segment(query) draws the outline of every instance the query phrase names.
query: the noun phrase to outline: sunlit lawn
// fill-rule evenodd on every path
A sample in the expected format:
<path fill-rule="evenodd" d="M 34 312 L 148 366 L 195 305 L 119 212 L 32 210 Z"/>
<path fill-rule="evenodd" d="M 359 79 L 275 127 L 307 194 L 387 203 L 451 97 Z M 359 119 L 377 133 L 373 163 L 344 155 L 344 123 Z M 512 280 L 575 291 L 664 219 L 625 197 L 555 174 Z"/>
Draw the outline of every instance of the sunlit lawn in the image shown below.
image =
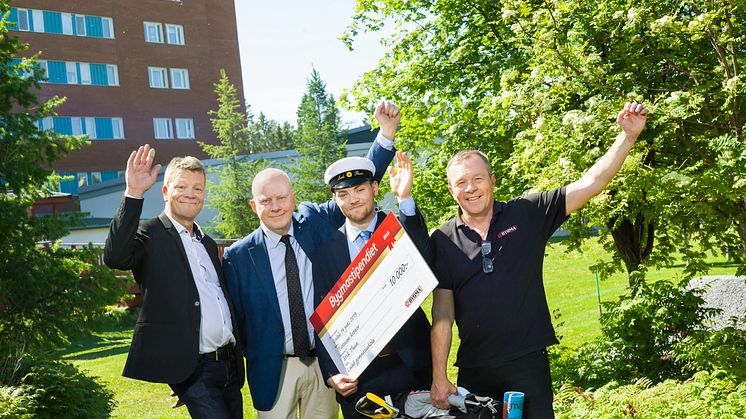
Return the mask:
<path fill-rule="evenodd" d="M 563 244 L 554 244 L 548 247 L 544 265 L 544 280 L 550 310 L 558 309 L 561 314 L 560 321 L 565 323 L 558 330 L 564 345 L 576 346 L 591 339 L 599 334 L 599 314 L 595 276 L 588 268 L 607 255 L 594 239 L 588 241 L 581 252 L 567 252 Z M 171 410 L 170 406 L 173 401 L 169 396 L 169 390 L 166 385 L 149 383 L 123 378 L 121 374 L 132 334 L 132 328 L 105 331 L 78 340 L 64 352 L 64 357 L 97 377 L 115 393 L 117 404 L 113 417 L 188 417 L 186 409 Z M 627 285 L 627 275 L 620 273 L 600 283 L 601 301 L 613 300 L 623 292 Z M 708 274 L 713 275 L 734 274 L 736 267 L 727 265 L 717 257 L 709 260 L 713 267 Z M 651 272 L 647 275 L 649 280 L 670 279 L 682 271 L 681 265 Z M 244 387 L 245 408 L 244 412 L 247 419 L 256 417 L 246 385 Z M 458 343 L 458 333 L 454 328 L 454 345 L 451 354 L 451 365 L 455 360 L 455 354 Z M 429 298 L 423 307 L 429 316 L 431 302 Z M 452 365 L 449 369 L 449 375 L 455 380 L 456 370 Z"/>

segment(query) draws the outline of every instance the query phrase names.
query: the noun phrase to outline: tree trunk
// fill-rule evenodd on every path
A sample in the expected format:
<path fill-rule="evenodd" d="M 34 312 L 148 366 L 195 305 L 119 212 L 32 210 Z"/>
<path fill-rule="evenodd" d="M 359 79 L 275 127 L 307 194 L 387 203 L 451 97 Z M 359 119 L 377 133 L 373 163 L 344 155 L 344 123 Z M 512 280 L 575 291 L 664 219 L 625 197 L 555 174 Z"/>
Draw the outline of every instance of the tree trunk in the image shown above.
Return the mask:
<path fill-rule="evenodd" d="M 616 229 L 611 229 L 611 233 L 620 256 L 624 262 L 628 273 L 629 283 L 630 287 L 635 286 L 635 280 L 631 274 L 643 263 L 649 258 L 653 248 L 655 228 L 652 220 L 646 220 L 642 214 L 638 214 L 633 222 L 628 219 L 624 219 Z M 614 224 L 612 219 L 610 226 Z"/>
<path fill-rule="evenodd" d="M 746 262 L 746 220 L 741 220 L 737 221 L 737 228 L 741 242 L 742 255 L 742 259 L 745 264 Z"/>

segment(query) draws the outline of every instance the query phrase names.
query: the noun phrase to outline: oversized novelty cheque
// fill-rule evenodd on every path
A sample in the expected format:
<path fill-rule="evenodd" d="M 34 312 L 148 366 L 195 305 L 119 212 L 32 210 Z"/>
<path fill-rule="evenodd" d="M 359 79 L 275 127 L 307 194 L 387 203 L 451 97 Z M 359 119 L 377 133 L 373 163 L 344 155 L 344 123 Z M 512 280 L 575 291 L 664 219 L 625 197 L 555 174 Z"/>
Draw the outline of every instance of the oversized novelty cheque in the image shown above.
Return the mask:
<path fill-rule="evenodd" d="M 357 378 L 374 359 L 439 283 L 424 259 L 395 216 L 390 212 L 367 243 L 316 309 L 310 320 L 316 332 L 340 372 Z"/>

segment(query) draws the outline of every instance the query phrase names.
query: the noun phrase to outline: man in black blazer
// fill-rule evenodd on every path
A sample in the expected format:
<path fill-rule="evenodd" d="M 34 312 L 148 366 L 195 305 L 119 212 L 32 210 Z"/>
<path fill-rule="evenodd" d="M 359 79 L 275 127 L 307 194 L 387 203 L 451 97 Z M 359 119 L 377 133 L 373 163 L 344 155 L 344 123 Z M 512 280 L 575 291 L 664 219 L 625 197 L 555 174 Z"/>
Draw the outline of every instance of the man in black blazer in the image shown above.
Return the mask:
<path fill-rule="evenodd" d="M 134 332 L 123 375 L 135 379 L 168 384 L 186 405 L 191 416 L 197 418 L 241 418 L 243 409 L 240 390 L 244 381 L 240 347 L 232 328 L 235 323 L 232 306 L 227 294 L 215 242 L 203 233 L 194 221 L 204 205 L 205 171 L 201 162 L 193 157 L 174 158 L 165 170 L 162 193 L 165 204 L 164 212 L 154 219 L 140 221 L 144 194 L 156 181 L 160 165 L 153 165 L 155 151 L 146 145 L 132 152 L 127 162 L 125 194 L 111 224 L 104 251 L 104 261 L 109 267 L 132 271 L 143 292 L 143 305 Z"/>
<path fill-rule="evenodd" d="M 337 398 L 345 418 L 365 418 L 356 412 L 354 407 L 357 400 L 368 391 L 381 395 L 391 395 L 429 388 L 432 370 L 429 335 L 430 325 L 423 310 L 419 307 L 358 379 L 340 373 L 318 337 L 316 344 L 321 371 L 328 385 L 337 392 Z M 356 157 L 349 157 L 335 162 L 325 172 L 325 181 L 330 185 L 334 199 L 346 218 L 344 225 L 332 235 L 329 241 L 319 247 L 312 258 L 315 304 L 319 304 L 386 216 L 383 212 L 376 211 L 375 198 L 378 192 L 378 184 L 373 178 L 376 169 L 369 160 Z M 427 227 L 411 196 L 413 173 L 411 160 L 399 150 L 396 154 L 397 170 L 389 169 L 392 190 L 399 201 L 400 213 L 399 220 L 425 259 L 429 261 L 431 254 Z"/>

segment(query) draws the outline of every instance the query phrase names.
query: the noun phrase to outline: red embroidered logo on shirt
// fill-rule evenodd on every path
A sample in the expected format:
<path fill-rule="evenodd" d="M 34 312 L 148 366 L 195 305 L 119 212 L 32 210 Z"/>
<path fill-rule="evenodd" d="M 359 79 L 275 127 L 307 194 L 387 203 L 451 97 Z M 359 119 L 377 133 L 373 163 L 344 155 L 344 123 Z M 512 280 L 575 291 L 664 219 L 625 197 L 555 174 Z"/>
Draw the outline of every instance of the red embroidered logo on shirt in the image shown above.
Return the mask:
<path fill-rule="evenodd" d="M 513 232 L 517 231 L 517 225 L 514 225 L 510 227 L 502 231 L 501 231 L 497 234 L 497 238 L 499 239 Z"/>

